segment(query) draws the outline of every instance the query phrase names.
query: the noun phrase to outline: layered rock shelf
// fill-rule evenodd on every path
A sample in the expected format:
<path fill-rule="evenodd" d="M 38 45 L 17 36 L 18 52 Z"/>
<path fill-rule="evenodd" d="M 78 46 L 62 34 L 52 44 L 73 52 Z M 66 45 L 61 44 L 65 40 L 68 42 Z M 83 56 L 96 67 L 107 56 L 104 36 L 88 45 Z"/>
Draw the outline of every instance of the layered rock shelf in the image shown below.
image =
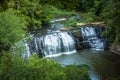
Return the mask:
<path fill-rule="evenodd" d="M 88 23 L 80 22 L 82 23 L 77 23 L 77 26 L 84 26 L 88 25 L 101 26 L 106 26 L 106 23 L 104 22 L 94 22 Z"/>

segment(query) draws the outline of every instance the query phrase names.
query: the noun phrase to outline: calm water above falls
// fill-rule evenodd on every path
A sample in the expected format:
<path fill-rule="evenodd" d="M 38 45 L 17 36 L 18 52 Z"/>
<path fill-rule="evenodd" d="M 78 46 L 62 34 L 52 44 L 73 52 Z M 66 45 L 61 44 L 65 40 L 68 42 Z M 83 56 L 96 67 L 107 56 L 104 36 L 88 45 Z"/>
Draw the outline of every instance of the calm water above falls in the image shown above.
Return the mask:
<path fill-rule="evenodd" d="M 103 51 L 87 50 L 83 50 L 81 51 L 74 53 L 76 54 L 64 55 L 52 58 L 53 59 L 54 59 L 58 62 L 64 66 L 65 65 L 75 64 L 76 65 L 86 64 L 90 66 L 90 69 L 89 74 L 91 78 L 91 80 L 106 80 L 106 78 L 115 77 L 116 77 L 120 76 L 120 56 L 113 54 L 107 51 Z"/>

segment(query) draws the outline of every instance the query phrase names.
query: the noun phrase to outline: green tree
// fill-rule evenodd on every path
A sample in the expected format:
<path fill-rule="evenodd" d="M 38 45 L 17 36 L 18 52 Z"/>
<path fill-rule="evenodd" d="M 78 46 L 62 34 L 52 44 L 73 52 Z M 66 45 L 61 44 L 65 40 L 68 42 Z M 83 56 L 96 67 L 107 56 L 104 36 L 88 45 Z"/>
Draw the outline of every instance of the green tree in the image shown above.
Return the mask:
<path fill-rule="evenodd" d="M 119 28 L 120 24 L 119 25 L 120 21 L 119 19 L 120 15 L 120 1 L 118 0 L 110 0 L 108 6 L 109 4 L 109 8 L 107 8 L 108 10 L 107 9 L 108 12 L 106 16 L 108 16 L 105 18 L 107 18 L 106 22 L 108 23 L 108 26 L 105 32 L 106 36 L 107 34 L 109 39 L 111 42 L 112 43 L 116 43 L 114 44 L 119 43 L 120 43 L 120 26 Z"/>
<path fill-rule="evenodd" d="M 12 62 L 11 53 L 10 53 L 3 51 L 2 52 L 2 57 L 0 54 L 0 80 L 8 80 L 10 77 L 11 76 L 7 73 L 11 73 L 11 69 L 13 66 L 12 65 L 13 63 Z M 1 53 L 1 52 L 0 51 L 0 53 Z"/>
<path fill-rule="evenodd" d="M 34 57 L 29 58 L 29 61 L 27 66 L 31 68 L 30 70 L 34 70 L 30 72 L 32 73 L 29 73 L 33 75 L 31 76 L 32 75 L 28 75 L 30 76 L 34 79 L 43 80 L 62 80 L 60 79 L 65 80 L 66 80 L 66 75 L 63 71 L 62 66 L 53 60 L 49 60 L 44 58 L 40 59 L 37 55 L 32 56 Z"/>
<path fill-rule="evenodd" d="M 0 16 L 0 37 L 1 35 L 0 42 L 0 53 L 2 50 L 6 50 L 9 51 L 12 45 L 19 41 L 20 40 L 24 37 L 25 37 L 25 33 L 27 33 L 22 29 L 26 28 L 27 24 L 23 17 L 19 17 L 18 15 L 19 15 L 17 11 L 12 9 L 10 9 L 6 10 L 6 11 L 1 13 Z"/>
<path fill-rule="evenodd" d="M 18 54 L 13 54 L 13 56 L 7 56 L 9 55 L 5 53 L 5 55 L 0 58 L 1 59 L 0 70 L 0 79 L 3 80 L 59 80 L 63 79 L 61 80 L 66 80 L 66 74 L 65 74 L 61 65 L 52 60 L 50 60 L 43 58 L 39 58 L 38 55 L 34 55 L 30 57 L 27 59 L 20 58 L 22 57 Z"/>
<path fill-rule="evenodd" d="M 43 4 L 43 9 L 42 14 L 45 14 L 43 15 L 42 15 L 42 19 L 41 20 L 43 25 L 48 25 L 49 24 L 51 19 L 54 18 L 54 17 L 57 13 L 59 11 L 56 7 L 49 5 L 45 4 L 44 6 Z"/>
<path fill-rule="evenodd" d="M 65 65 L 64 70 L 67 76 L 67 80 L 90 80 L 88 73 L 88 66 L 84 65 L 78 66 L 72 65 L 68 65 L 70 66 L 66 66 Z"/>
<path fill-rule="evenodd" d="M 0 80 L 90 80 L 88 73 L 88 67 L 86 65 L 81 67 L 73 65 L 62 67 L 63 66 L 53 60 L 49 60 L 45 58 L 39 58 L 37 54 L 35 54 L 32 56 L 26 59 L 23 59 L 20 55 L 20 54 L 16 53 L 18 54 L 12 54 L 8 52 L 3 52 L 3 56 L 0 59 Z"/>
<path fill-rule="evenodd" d="M 8 8 L 8 4 L 7 6 L 9 0 L 0 0 L 0 12 L 4 11 Z"/>
<path fill-rule="evenodd" d="M 56 7 L 60 9 L 72 10 L 76 9 L 79 4 L 79 0 L 42 0 L 40 1 L 44 4 L 48 4 Z"/>
<path fill-rule="evenodd" d="M 9 7 L 16 9 L 20 11 L 21 11 L 21 13 L 25 18 L 28 23 L 29 23 L 26 29 L 28 30 L 26 31 L 32 31 L 33 30 L 40 29 L 41 28 L 41 24 L 42 16 L 44 14 L 40 14 L 42 13 L 42 6 L 40 1 L 38 0 L 10 0 L 8 4 Z"/>

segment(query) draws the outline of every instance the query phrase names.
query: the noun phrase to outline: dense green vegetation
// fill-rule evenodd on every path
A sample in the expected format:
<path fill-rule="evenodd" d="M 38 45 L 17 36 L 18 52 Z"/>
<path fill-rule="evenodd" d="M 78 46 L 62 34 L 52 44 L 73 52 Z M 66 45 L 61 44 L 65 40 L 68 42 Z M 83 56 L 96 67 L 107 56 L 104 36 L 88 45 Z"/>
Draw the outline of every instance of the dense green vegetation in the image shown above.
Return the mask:
<path fill-rule="evenodd" d="M 43 0 L 42 2 L 43 4 L 48 3 L 46 4 L 52 5 L 58 8 L 63 9 L 64 9 L 71 12 L 71 11 L 75 11 L 79 13 L 80 13 L 80 15 L 84 16 L 85 20 L 83 20 L 83 22 L 86 21 L 84 22 L 98 21 L 102 21 L 106 22 L 107 26 L 107 30 L 105 32 L 105 36 L 106 34 L 111 42 L 117 44 L 115 43 L 120 43 L 120 26 L 119 28 L 120 24 L 119 25 L 120 21 L 119 19 L 120 15 L 120 1 L 118 0 L 106 0 L 108 1 L 104 0 L 63 0 L 65 1 L 59 0 Z M 75 21 L 74 23 L 74 20 L 69 20 L 66 25 L 69 26 L 74 25 Z"/>
<path fill-rule="evenodd" d="M 62 67 L 61 65 L 57 63 L 53 60 L 49 60 L 44 58 L 40 58 L 36 55 L 34 55 L 26 59 L 21 58 L 19 54 L 10 55 L 12 54 L 5 52 L 4 52 L 3 56 L 0 59 L 1 63 L 0 61 L 0 80 L 62 80 L 60 79 L 65 80 L 90 80 L 89 77 L 88 73 L 88 69 L 84 67 L 85 68 L 73 66 L 66 67 Z"/>
<path fill-rule="evenodd" d="M 25 37 L 27 33 L 34 30 L 39 29 L 42 27 L 44 28 L 43 24 L 44 25 L 48 25 L 49 24 L 51 19 L 56 16 L 63 15 L 79 14 L 83 16 L 84 16 L 85 20 L 88 21 L 102 21 L 106 22 L 107 26 L 107 30 L 103 33 L 108 36 L 109 40 L 113 43 L 117 44 L 118 43 L 120 44 L 120 16 L 120 1 L 118 0 L 67 0 L 0 0 L 0 51 L 0 80 L 51 80 L 74 80 L 71 78 L 76 77 L 77 80 L 81 79 L 82 80 L 89 80 L 88 75 L 86 70 L 77 68 L 75 67 L 66 67 L 64 68 L 59 64 L 53 61 L 49 61 L 45 59 L 40 59 L 36 57 L 30 57 L 29 59 L 25 60 L 16 55 L 13 54 L 12 46 L 20 40 Z M 76 22 L 74 19 L 70 19 L 67 23 L 66 21 L 66 26 L 72 26 L 76 24 Z M 69 70 L 72 73 L 68 73 Z M 81 75 L 77 75 L 77 74 L 77 73 Z M 73 71 L 71 70 L 74 69 Z"/>
<path fill-rule="evenodd" d="M 120 18 L 119 20 L 120 14 L 120 2 L 119 2 L 116 0 L 116 2 L 115 0 L 113 4 L 110 5 L 112 5 L 111 9 L 108 10 L 110 10 L 108 16 L 109 16 L 107 22 L 108 22 L 108 26 L 106 32 L 109 37 L 109 38 L 112 43 L 119 44 L 120 42 Z"/>
<path fill-rule="evenodd" d="M 12 9 L 10 9 L 6 10 L 6 11 L 1 13 L 0 16 L 0 37 L 1 35 L 0 41 L 0 45 L 1 43 L 0 48 L 0 53 L 2 50 L 6 50 L 9 51 L 11 46 L 15 44 L 14 43 L 19 41 L 20 39 L 25 37 L 26 31 L 22 29 L 24 29 L 26 27 L 27 23 L 24 19 L 23 17 L 18 16 L 20 13 Z"/>

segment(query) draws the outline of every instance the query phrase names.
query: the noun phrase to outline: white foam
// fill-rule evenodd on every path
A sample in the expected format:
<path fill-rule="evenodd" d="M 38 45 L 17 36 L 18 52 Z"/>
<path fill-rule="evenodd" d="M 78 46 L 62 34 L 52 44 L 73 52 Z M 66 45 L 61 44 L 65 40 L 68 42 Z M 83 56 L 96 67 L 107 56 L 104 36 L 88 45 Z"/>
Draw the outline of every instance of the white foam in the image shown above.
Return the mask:
<path fill-rule="evenodd" d="M 55 57 L 65 54 L 65 55 L 69 55 L 77 52 L 76 51 L 75 49 L 74 51 L 68 52 L 66 52 L 55 54 L 45 56 L 45 58 L 51 57 Z"/>

